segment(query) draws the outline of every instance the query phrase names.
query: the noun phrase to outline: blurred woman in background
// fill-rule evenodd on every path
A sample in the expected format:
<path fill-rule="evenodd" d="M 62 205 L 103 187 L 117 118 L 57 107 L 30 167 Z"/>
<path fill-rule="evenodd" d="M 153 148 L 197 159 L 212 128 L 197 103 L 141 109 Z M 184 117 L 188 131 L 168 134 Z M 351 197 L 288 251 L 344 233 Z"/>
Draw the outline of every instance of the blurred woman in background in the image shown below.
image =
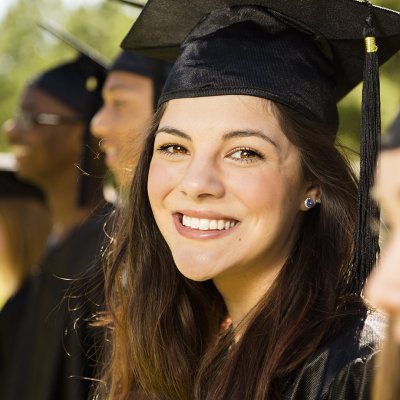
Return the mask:
<path fill-rule="evenodd" d="M 48 237 L 51 229 L 51 221 L 43 193 L 36 187 L 18 179 L 13 171 L 7 170 L 0 170 L 0 310 L 0 379 L 4 379 L 9 365 L 5 360 L 10 360 L 15 349 L 15 339 L 20 326 L 21 318 L 25 306 L 29 283 L 29 279 L 36 271 L 45 251 Z"/>

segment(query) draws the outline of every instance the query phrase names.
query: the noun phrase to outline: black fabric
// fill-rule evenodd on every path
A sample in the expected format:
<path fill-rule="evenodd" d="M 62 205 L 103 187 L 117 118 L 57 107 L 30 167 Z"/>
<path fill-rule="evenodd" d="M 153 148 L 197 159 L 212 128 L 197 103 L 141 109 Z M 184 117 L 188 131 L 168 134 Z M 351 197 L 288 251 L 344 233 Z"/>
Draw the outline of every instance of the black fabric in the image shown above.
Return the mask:
<path fill-rule="evenodd" d="M 181 46 L 181 52 L 166 83 L 160 103 L 176 98 L 205 96 L 210 95 L 243 94 L 266 98 L 286 105 L 311 119 L 337 127 L 338 121 L 335 94 L 335 72 L 329 54 L 325 54 L 321 51 L 317 41 L 305 33 L 301 33 L 264 9 L 253 7 L 241 7 L 218 10 L 209 14 L 207 18 L 192 31 Z"/>
<path fill-rule="evenodd" d="M 124 71 L 140 75 L 152 79 L 154 92 L 153 99 L 154 108 L 156 108 L 159 98 L 168 75 L 172 66 L 171 63 L 142 55 L 135 52 L 122 51 L 118 57 L 114 61 L 109 68 L 109 72 L 114 71 Z"/>
<path fill-rule="evenodd" d="M 379 207 L 370 194 L 374 184 L 374 179 L 379 148 L 380 148 L 381 132 L 380 91 L 378 51 L 366 51 L 365 58 L 362 97 L 362 106 L 360 140 L 360 160 L 359 179 L 357 225 L 353 236 L 355 245 L 351 265 L 346 272 L 346 286 L 340 289 L 346 293 L 356 293 L 361 294 L 364 284 L 376 263 L 379 252 L 379 227 L 380 213 Z M 375 20 L 371 4 L 370 6 L 371 13 L 367 20 L 364 32 L 366 38 L 376 37 Z"/>
<path fill-rule="evenodd" d="M 400 147 L 400 113 L 399 113 L 396 118 L 387 131 L 385 136 L 383 136 L 381 146 L 382 150 L 387 150 L 391 149 L 398 148 Z"/>
<path fill-rule="evenodd" d="M 369 400 L 370 396 L 374 365 L 374 360 L 383 337 L 385 322 L 381 314 L 361 310 L 355 314 L 345 317 L 327 342 L 313 355 L 307 361 L 294 375 L 291 385 L 287 389 L 283 400 Z"/>
<path fill-rule="evenodd" d="M 73 284 L 81 285 L 81 275 L 90 269 L 94 275 L 101 275 L 100 251 L 105 240 L 104 227 L 111 209 L 107 208 L 95 213 L 85 223 L 78 227 L 61 243 L 49 251 L 41 267 L 40 273 L 32 279 L 25 305 L 25 311 L 16 340 L 12 358 L 7 365 L 10 371 L 6 382 L 1 382 L 2 400 L 87 400 L 92 381 L 83 378 L 94 378 L 95 361 L 91 357 L 96 347 L 96 338 L 87 321 L 92 313 L 103 309 L 101 284 L 91 292 L 81 291 L 82 296 L 77 298 L 66 296 Z"/>
<path fill-rule="evenodd" d="M 33 79 L 30 84 L 43 90 L 76 111 L 86 123 L 90 123 L 91 119 L 102 103 L 101 95 L 102 85 L 106 76 L 106 67 L 84 54 L 79 54 L 75 60 L 68 62 L 46 71 Z"/>
<path fill-rule="evenodd" d="M 43 192 L 35 186 L 29 183 L 23 181 L 16 177 L 16 173 L 13 171 L 0 170 L 0 198 L 29 198 L 36 199 L 44 203 L 45 199 Z"/>
<path fill-rule="evenodd" d="M 27 305 L 29 294 L 31 281 L 27 280 L 21 287 L 6 303 L 0 312 L 0 387 L 3 395 L 3 388 L 6 388 L 10 378 L 10 366 L 11 362 L 14 358 L 17 345 L 17 336 L 20 331 L 21 326 L 22 316 Z"/>
<path fill-rule="evenodd" d="M 323 38 L 329 41 L 329 46 L 325 51 L 331 52 L 334 59 L 334 65 L 337 85 L 336 90 L 336 100 L 342 99 L 358 82 L 362 81 L 364 56 L 364 45 L 363 30 L 369 11 L 366 3 L 354 0 L 304 0 L 297 2 L 277 0 L 215 0 L 149 0 L 144 9 L 122 43 L 122 48 L 139 51 L 144 54 L 173 62 L 178 56 L 180 46 L 195 26 L 213 11 L 233 6 L 244 6 L 248 5 L 264 7 L 271 11 L 281 14 L 283 19 L 297 25 L 321 38 L 321 44 L 325 49 L 326 45 Z M 374 7 L 374 11 L 376 18 L 377 43 L 379 48 L 379 63 L 383 63 L 400 48 L 400 14 L 390 10 Z M 260 69 L 261 75 L 264 70 Z M 297 51 L 294 46 L 292 50 Z"/>

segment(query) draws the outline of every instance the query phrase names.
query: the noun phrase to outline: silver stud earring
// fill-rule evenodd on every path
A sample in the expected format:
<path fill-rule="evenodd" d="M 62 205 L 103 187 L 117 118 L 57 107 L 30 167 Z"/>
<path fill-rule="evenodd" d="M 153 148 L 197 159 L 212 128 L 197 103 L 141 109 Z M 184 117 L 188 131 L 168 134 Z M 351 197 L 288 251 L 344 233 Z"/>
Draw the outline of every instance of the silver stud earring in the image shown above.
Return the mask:
<path fill-rule="evenodd" d="M 315 201 L 311 198 L 306 198 L 304 202 L 305 207 L 308 209 L 310 209 L 314 207 L 315 203 Z"/>

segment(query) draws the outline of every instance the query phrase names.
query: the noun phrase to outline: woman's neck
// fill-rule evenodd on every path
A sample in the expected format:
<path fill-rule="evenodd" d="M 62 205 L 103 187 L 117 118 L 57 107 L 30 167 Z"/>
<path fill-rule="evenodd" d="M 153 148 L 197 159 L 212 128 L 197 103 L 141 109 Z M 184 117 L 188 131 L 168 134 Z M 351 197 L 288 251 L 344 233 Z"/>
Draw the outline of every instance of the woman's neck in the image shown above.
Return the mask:
<path fill-rule="evenodd" d="M 246 270 L 233 276 L 214 279 L 214 283 L 224 299 L 229 315 L 232 320 L 234 328 L 238 326 L 253 308 L 257 305 L 260 300 L 268 291 L 274 282 L 282 267 L 283 263 L 276 264 L 276 266 L 267 268 L 263 267 L 256 271 L 253 269 Z"/>

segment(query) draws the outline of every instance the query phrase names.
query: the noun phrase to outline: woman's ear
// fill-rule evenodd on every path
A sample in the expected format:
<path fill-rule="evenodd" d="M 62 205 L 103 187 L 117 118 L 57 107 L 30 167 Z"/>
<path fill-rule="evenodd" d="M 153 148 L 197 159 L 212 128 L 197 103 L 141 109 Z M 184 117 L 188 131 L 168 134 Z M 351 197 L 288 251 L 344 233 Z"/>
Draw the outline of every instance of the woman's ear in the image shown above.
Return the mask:
<path fill-rule="evenodd" d="M 301 211 L 307 211 L 316 206 L 316 205 L 321 203 L 321 188 L 319 184 L 319 183 L 314 182 L 309 184 L 306 190 L 304 197 L 300 206 Z"/>

